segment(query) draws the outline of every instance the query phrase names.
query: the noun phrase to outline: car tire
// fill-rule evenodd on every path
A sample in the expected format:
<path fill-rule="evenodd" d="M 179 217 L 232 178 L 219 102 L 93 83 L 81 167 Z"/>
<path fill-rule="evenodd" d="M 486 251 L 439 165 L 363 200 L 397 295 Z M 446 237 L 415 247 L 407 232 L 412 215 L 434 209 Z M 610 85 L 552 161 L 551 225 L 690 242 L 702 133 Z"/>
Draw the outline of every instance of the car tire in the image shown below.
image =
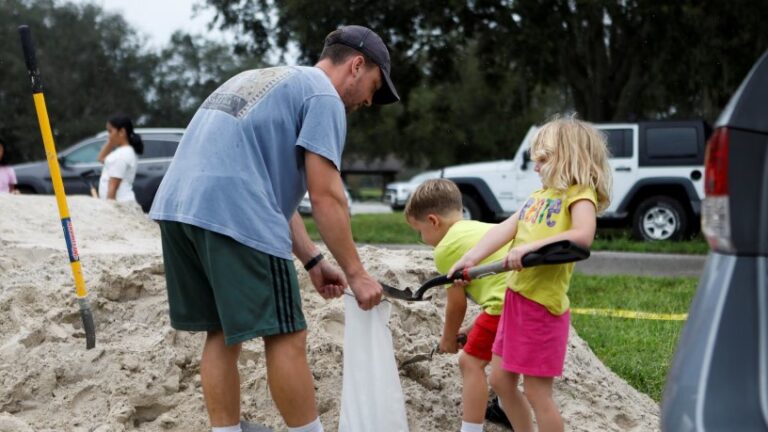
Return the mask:
<path fill-rule="evenodd" d="M 24 185 L 17 185 L 16 189 L 18 190 L 20 194 L 30 195 L 31 194 L 37 194 L 37 193 L 34 188 Z"/>
<path fill-rule="evenodd" d="M 482 216 L 482 211 L 479 205 L 475 199 L 471 196 L 462 192 L 463 215 L 464 219 L 475 220 L 481 220 Z"/>
<path fill-rule="evenodd" d="M 632 231 L 634 239 L 646 241 L 679 240 L 683 238 L 688 228 L 688 216 L 680 202 L 671 197 L 659 195 L 647 198 L 640 202 L 635 211 L 633 217 L 633 227 Z"/>

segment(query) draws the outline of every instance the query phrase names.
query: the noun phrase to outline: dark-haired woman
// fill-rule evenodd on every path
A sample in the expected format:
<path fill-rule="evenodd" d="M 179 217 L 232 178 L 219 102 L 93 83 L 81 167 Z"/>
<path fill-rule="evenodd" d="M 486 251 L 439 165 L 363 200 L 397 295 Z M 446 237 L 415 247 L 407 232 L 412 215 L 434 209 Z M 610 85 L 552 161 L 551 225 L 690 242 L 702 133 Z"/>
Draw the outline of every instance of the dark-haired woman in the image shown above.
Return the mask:
<path fill-rule="evenodd" d="M 140 136 L 134 132 L 133 125 L 129 117 L 117 116 L 110 119 L 106 125 L 108 137 L 98 156 L 98 160 L 104 164 L 99 183 L 99 195 L 100 199 L 115 200 L 120 202 L 129 201 L 136 201 L 133 189 L 133 184 L 136 174 L 138 162 L 138 155 L 143 154 L 143 142 Z"/>

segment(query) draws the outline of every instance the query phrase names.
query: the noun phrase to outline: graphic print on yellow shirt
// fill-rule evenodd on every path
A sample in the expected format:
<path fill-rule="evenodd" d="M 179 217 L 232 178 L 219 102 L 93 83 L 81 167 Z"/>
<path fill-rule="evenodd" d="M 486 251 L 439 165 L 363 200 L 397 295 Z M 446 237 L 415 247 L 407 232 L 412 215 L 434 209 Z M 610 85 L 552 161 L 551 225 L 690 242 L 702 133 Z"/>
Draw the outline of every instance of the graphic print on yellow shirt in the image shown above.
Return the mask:
<path fill-rule="evenodd" d="M 586 199 L 596 205 L 597 201 L 595 189 L 576 185 L 570 187 L 565 191 L 550 189 L 540 189 L 531 194 L 518 214 L 517 234 L 511 246 L 516 247 L 553 236 L 571 228 L 570 206 L 577 201 Z M 546 265 L 524 269 L 518 272 L 511 272 L 507 279 L 508 286 L 525 297 L 544 306 L 554 315 L 560 315 L 566 312 L 570 306 L 567 291 L 575 263 L 553 265 Z"/>

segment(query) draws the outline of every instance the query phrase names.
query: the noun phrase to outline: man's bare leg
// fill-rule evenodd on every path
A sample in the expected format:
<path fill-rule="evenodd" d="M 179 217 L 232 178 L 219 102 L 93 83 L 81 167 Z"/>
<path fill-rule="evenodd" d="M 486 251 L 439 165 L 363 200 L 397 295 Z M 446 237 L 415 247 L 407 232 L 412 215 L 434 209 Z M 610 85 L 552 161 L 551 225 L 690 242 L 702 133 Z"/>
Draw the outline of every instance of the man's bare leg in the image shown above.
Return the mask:
<path fill-rule="evenodd" d="M 318 418 L 318 414 L 316 405 L 313 378 L 308 365 L 306 354 L 306 330 L 293 333 L 264 337 L 267 367 L 268 384 L 274 401 L 288 427 L 297 427 L 306 425 Z"/>
<path fill-rule="evenodd" d="M 224 335 L 222 331 L 209 331 L 207 335 L 200 365 L 201 380 L 205 402 L 212 427 L 222 427 L 236 425 L 240 423 L 240 382 L 237 364 L 242 344 L 226 345 L 224 341 Z"/>

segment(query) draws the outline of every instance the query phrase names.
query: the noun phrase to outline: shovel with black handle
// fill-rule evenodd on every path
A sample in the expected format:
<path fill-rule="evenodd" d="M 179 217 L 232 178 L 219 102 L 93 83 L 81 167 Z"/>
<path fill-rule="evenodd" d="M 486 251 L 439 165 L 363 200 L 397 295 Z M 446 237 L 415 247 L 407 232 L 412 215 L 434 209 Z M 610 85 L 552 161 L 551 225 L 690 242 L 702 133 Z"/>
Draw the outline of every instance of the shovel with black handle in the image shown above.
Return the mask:
<path fill-rule="evenodd" d="M 492 263 L 459 270 L 450 275 L 441 275 L 427 281 L 414 292 L 410 288 L 400 289 L 381 283 L 385 295 L 392 298 L 408 301 L 421 301 L 430 299 L 424 297 L 427 290 L 434 287 L 449 284 L 461 280 L 468 282 L 472 280 L 509 271 L 504 265 L 503 259 Z M 589 257 L 591 251 L 568 240 L 562 240 L 545 245 L 538 249 L 523 256 L 522 261 L 523 267 L 526 268 L 540 265 L 557 264 L 580 261 Z"/>

